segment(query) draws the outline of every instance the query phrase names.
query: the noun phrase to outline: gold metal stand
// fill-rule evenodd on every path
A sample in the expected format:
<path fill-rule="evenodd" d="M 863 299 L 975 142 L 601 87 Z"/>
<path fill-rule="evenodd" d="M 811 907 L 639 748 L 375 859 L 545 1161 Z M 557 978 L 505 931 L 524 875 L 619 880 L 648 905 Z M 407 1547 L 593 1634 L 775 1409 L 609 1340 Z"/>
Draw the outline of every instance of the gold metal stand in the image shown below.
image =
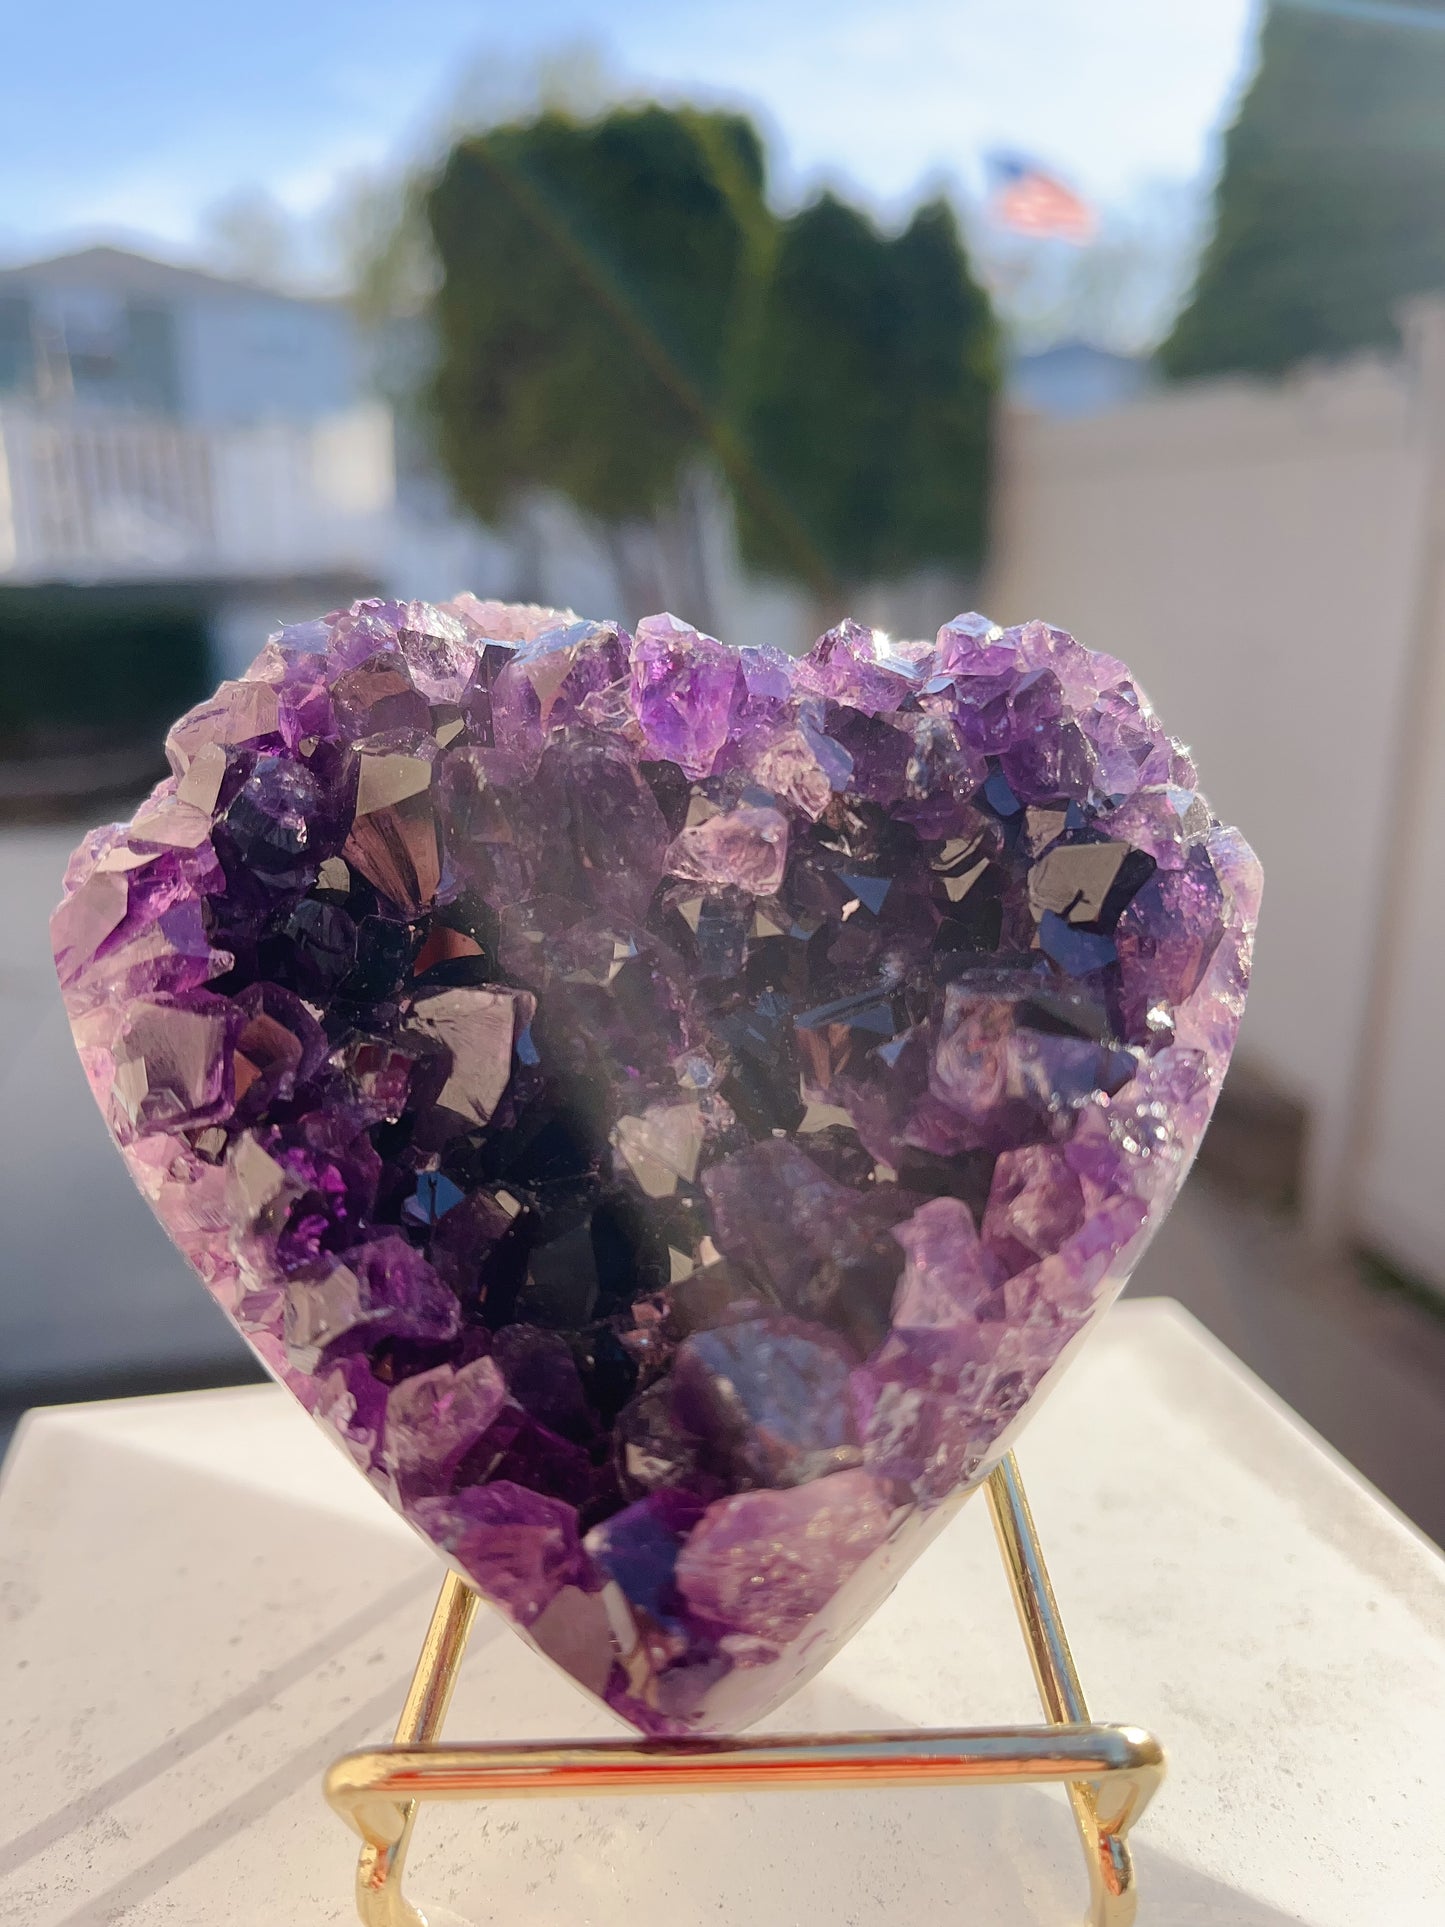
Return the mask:
<path fill-rule="evenodd" d="M 1158 1741 L 1139 1728 L 1090 1721 L 1017 1466 L 1009 1454 L 987 1481 L 990 1508 L 1048 1725 L 710 1740 L 640 1739 L 567 1744 L 436 1744 L 479 1601 L 464 1583 L 450 1574 L 443 1585 L 392 1745 L 355 1752 L 335 1762 L 325 1779 L 326 1798 L 363 1838 L 355 1894 L 364 1927 L 426 1927 L 424 1916 L 402 1895 L 403 1867 L 419 1802 L 426 1800 L 678 1792 L 1015 1783 L 1064 1783 L 1068 1791 L 1089 1871 L 1091 1927 L 1131 1927 L 1137 1906 L 1127 1835 L 1161 1782 L 1165 1761 Z"/>

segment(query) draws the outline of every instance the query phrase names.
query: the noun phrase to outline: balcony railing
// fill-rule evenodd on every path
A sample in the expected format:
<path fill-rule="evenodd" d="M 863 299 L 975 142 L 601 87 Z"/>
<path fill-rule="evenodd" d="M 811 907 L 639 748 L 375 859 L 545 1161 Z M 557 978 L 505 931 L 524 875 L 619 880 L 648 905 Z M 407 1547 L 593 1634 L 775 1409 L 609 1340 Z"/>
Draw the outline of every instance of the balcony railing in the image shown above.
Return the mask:
<path fill-rule="evenodd" d="M 8 404 L 0 408 L 0 584 L 200 579 L 257 580 L 372 568 L 395 500 L 390 414 L 372 404 L 322 420 L 207 429 L 146 417 Z"/>

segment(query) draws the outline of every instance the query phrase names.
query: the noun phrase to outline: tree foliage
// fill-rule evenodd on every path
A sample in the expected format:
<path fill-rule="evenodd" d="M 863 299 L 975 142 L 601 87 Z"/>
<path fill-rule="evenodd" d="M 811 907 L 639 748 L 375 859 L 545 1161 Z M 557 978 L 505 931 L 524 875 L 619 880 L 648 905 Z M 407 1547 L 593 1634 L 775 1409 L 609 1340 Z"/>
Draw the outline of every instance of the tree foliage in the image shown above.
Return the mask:
<path fill-rule="evenodd" d="M 493 519 L 513 492 L 552 486 L 604 523 L 648 518 L 674 500 L 685 465 L 713 442 L 727 413 L 743 307 L 765 268 L 758 254 L 767 241 L 760 148 L 750 124 L 739 118 L 648 106 L 582 124 L 557 113 L 489 131 L 454 148 L 430 194 L 428 211 L 443 276 L 435 310 L 439 349 L 435 393 L 443 458 L 464 499 L 484 518 Z"/>
<path fill-rule="evenodd" d="M 993 397 L 998 382 L 998 342 L 987 296 L 971 277 L 955 218 L 942 201 L 920 208 L 901 236 L 885 238 L 864 215 L 826 194 L 784 223 L 765 300 L 742 431 L 762 487 L 741 501 L 740 529 L 745 557 L 755 568 L 795 575 L 798 542 L 805 541 L 831 582 L 844 585 L 895 578 L 932 563 L 967 567 L 980 561 L 984 545 Z M 787 504 L 788 520 L 767 512 L 774 501 Z"/>
<path fill-rule="evenodd" d="M 932 202 L 894 239 L 830 195 L 783 222 L 766 205 L 762 143 L 741 116 L 652 106 L 618 109 L 586 122 L 557 110 L 470 137 L 455 145 L 429 191 L 426 207 L 440 268 L 434 400 L 442 458 L 462 499 L 485 520 L 497 521 L 520 492 L 555 489 L 603 527 L 667 522 L 701 462 L 709 462 L 732 491 L 747 561 L 831 598 L 844 585 L 905 574 L 927 564 L 967 566 L 982 554 L 997 340 L 988 300 L 971 276 L 952 211 Z"/>
<path fill-rule="evenodd" d="M 1350 14 L 1275 1 L 1263 24 L 1258 71 L 1226 140 L 1214 229 L 1192 297 L 1159 354 L 1166 372 L 1181 377 L 1233 370 L 1279 372 L 1304 359 L 1395 343 L 1401 302 L 1410 294 L 1445 286 L 1445 0 L 1391 0 L 1371 19 L 1372 0 L 1358 0 Z"/>

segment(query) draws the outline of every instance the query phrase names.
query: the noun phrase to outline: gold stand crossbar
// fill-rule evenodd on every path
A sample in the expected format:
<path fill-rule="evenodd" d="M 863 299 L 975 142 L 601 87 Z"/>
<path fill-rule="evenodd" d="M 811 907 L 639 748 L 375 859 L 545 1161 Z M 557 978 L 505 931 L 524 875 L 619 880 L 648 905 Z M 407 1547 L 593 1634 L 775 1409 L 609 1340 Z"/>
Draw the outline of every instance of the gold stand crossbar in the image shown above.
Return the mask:
<path fill-rule="evenodd" d="M 1016 1463 L 1009 1454 L 987 1481 L 990 1508 L 1048 1725 L 713 1740 L 642 1739 L 580 1743 L 436 1745 L 476 1611 L 479 1597 L 453 1575 L 445 1579 L 392 1745 L 347 1754 L 325 1777 L 326 1798 L 363 1838 L 355 1888 L 364 1927 L 426 1927 L 425 1918 L 402 1894 L 403 1867 L 419 1801 L 568 1795 L 1017 1783 L 1065 1783 L 1090 1872 L 1090 1927 L 1131 1927 L 1137 1905 L 1127 1834 L 1160 1784 L 1165 1765 L 1159 1742 L 1139 1728 L 1090 1722 Z"/>

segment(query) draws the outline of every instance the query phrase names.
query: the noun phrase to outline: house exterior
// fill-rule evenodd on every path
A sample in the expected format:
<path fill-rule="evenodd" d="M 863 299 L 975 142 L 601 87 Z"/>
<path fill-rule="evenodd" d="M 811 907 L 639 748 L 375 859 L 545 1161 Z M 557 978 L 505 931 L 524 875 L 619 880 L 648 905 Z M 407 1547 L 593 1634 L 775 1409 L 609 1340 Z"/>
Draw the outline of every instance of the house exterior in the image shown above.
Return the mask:
<path fill-rule="evenodd" d="M 0 784 L 0 808 L 13 787 L 55 782 L 25 759 L 60 745 L 102 745 L 111 737 L 149 743 L 168 716 L 246 659 L 275 621 L 385 588 L 397 525 L 391 411 L 369 391 L 366 345 L 343 303 L 296 298 L 112 247 L 94 247 L 0 271 Z M 66 675 L 38 674 L 35 665 L 60 655 Z"/>
<path fill-rule="evenodd" d="M 113 247 L 94 247 L 0 270 L 0 815 L 49 808 L 149 776 L 167 720 L 249 659 L 274 624 L 389 587 L 398 526 L 391 410 L 369 391 L 366 344 L 343 303 L 294 297 Z"/>
<path fill-rule="evenodd" d="M 0 406 L 18 403 L 78 407 L 159 418 L 209 429 L 316 420 L 345 412 L 366 397 L 365 355 L 352 318 L 340 302 L 298 298 L 113 247 L 97 246 L 0 271 Z"/>
<path fill-rule="evenodd" d="M 0 587 L 154 581 L 266 585 L 276 580 L 355 579 L 359 587 L 373 583 L 395 492 L 389 411 L 368 392 L 365 346 L 344 304 L 296 298 L 106 246 L 0 271 Z"/>

